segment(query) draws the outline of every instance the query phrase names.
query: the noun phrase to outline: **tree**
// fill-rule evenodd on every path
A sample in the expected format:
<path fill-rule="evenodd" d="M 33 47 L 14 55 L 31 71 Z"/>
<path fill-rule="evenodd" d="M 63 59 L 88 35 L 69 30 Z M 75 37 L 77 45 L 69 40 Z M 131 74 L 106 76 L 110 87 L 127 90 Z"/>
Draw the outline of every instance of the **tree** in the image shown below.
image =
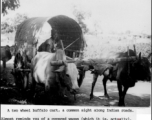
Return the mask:
<path fill-rule="evenodd" d="M 4 15 L 8 14 L 8 9 L 13 10 L 14 10 L 20 6 L 19 0 L 2 0 L 2 14 Z"/>
<path fill-rule="evenodd" d="M 18 25 L 22 23 L 24 20 L 28 19 L 28 16 L 25 14 L 21 14 L 17 13 L 13 19 L 12 18 L 8 18 L 3 22 L 1 24 L 1 31 L 2 33 L 6 33 L 15 32 L 17 29 Z"/>
<path fill-rule="evenodd" d="M 2 22 L 1 25 L 1 32 L 4 33 L 9 33 L 14 31 L 13 26 L 8 24 L 8 22 L 6 21 L 4 22 Z"/>
<path fill-rule="evenodd" d="M 17 30 L 18 25 L 20 25 L 24 20 L 28 19 L 28 16 L 25 14 L 21 14 L 17 13 L 13 21 L 14 30 Z"/>
<path fill-rule="evenodd" d="M 88 26 L 84 23 L 84 20 L 88 17 L 90 17 L 90 13 L 88 13 L 79 9 L 75 6 L 74 7 L 73 13 L 76 18 L 78 23 L 81 27 L 84 33 L 86 33 L 90 30 L 86 27 Z"/>

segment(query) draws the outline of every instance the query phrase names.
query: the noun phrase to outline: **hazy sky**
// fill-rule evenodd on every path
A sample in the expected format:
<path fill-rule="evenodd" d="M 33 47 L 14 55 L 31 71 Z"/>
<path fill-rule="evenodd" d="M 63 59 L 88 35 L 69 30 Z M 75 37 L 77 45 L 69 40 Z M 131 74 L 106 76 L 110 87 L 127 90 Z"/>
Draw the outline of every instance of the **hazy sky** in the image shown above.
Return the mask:
<path fill-rule="evenodd" d="M 151 34 L 151 0 L 20 0 L 20 4 L 21 4 L 20 8 L 14 11 L 10 11 L 9 14 L 4 17 L 2 15 L 2 21 L 6 19 L 5 18 L 9 17 L 13 17 L 17 13 L 25 13 L 29 16 L 31 17 L 40 16 L 52 16 L 62 14 L 74 18 L 74 16 L 72 12 L 73 10 L 73 6 L 76 5 L 80 10 L 85 11 L 91 13 L 91 16 L 85 20 L 86 23 L 90 29 L 94 29 L 94 24 L 97 23 L 99 27 L 99 29 L 101 29 L 104 31 L 112 31 L 123 32 L 128 30 L 136 32 L 143 32 Z"/>

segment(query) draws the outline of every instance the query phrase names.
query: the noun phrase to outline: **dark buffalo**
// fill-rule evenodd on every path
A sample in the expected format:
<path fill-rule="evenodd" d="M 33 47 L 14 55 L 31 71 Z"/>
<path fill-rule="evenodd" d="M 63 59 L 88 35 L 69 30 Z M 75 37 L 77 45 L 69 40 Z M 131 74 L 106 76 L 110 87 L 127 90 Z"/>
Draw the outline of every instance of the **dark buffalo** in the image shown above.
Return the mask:
<path fill-rule="evenodd" d="M 29 79 L 30 67 L 31 62 L 26 55 L 22 55 L 24 54 L 20 51 L 21 52 L 17 52 L 15 56 L 14 63 L 14 67 L 15 69 L 11 72 L 15 79 L 16 86 L 20 89 L 23 90 L 28 86 L 26 84 Z M 28 68 L 29 70 L 27 70 Z"/>
<path fill-rule="evenodd" d="M 44 52 L 42 51 L 49 52 L 54 52 L 55 50 L 55 44 L 53 40 L 53 39 L 49 38 L 51 39 L 48 39 L 44 42 L 38 47 L 38 51 L 37 48 L 37 44 L 36 42 L 33 46 L 29 44 L 25 44 L 22 46 L 18 48 L 17 49 L 15 54 L 14 65 L 14 71 L 13 69 L 12 73 L 15 79 L 16 83 L 17 86 L 21 89 L 25 89 L 26 85 L 27 86 L 26 84 L 29 78 L 29 75 L 30 71 L 26 69 L 30 69 L 30 66 L 32 58 L 38 53 L 36 52 Z"/>
<path fill-rule="evenodd" d="M 140 53 L 136 60 L 132 61 L 122 61 L 116 64 L 110 65 L 109 64 L 105 65 L 104 66 L 100 64 L 101 65 L 93 66 L 93 80 L 91 92 L 90 97 L 91 100 L 93 97 L 93 90 L 96 82 L 99 75 L 103 75 L 104 76 L 103 80 L 104 92 L 105 97 L 108 97 L 109 99 L 109 95 L 107 93 L 106 87 L 106 83 L 108 79 L 112 81 L 115 80 L 117 81 L 117 85 L 119 93 L 119 101 L 118 105 L 121 106 L 125 106 L 125 101 L 124 103 L 125 96 L 127 92 L 127 91 L 130 87 L 134 87 L 136 82 L 139 80 L 145 80 L 150 81 L 150 64 L 147 58 L 143 57 L 141 57 L 141 53 Z M 128 55 L 128 52 L 122 53 L 124 52 L 122 52 L 118 54 L 118 58 L 125 57 L 129 56 Z M 132 56 L 136 56 L 136 54 L 133 50 L 129 50 L 129 55 Z M 124 86 L 124 90 L 123 88 Z"/>
<path fill-rule="evenodd" d="M 93 70 L 93 67 L 92 66 L 84 65 L 77 65 L 78 71 L 79 71 L 79 75 L 78 84 L 80 88 L 82 84 L 85 77 L 85 74 L 87 70 Z"/>
<path fill-rule="evenodd" d="M 66 57 L 64 51 L 59 49 L 56 52 L 56 53 L 43 52 L 39 52 L 32 60 L 31 68 L 32 80 L 32 87 L 34 90 L 36 83 L 41 84 L 45 86 L 45 92 L 46 92 L 48 96 L 53 95 L 59 95 L 63 96 L 64 94 L 64 89 L 66 88 L 72 93 L 75 95 L 75 94 L 79 88 L 78 85 L 77 78 L 78 80 L 78 71 L 76 65 L 73 63 L 65 63 L 64 61 L 64 64 L 60 66 L 58 65 L 53 66 L 51 65 L 51 61 L 55 61 L 66 60 Z"/>
<path fill-rule="evenodd" d="M 14 54 L 15 52 L 15 46 L 14 45 L 10 47 L 11 46 L 5 45 L 7 46 L 1 46 L 1 53 L 0 57 L 1 55 L 1 59 L 3 62 L 3 68 L 6 68 L 6 62 L 10 60 Z"/>

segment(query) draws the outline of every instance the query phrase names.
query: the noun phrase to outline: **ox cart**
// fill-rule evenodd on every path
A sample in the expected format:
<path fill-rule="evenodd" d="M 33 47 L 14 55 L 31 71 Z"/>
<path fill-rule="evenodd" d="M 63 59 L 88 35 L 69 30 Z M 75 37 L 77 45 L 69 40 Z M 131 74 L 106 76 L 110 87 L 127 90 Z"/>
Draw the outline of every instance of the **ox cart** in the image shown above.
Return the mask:
<path fill-rule="evenodd" d="M 16 54 L 14 64 L 14 70 L 11 72 L 13 73 L 15 77 L 22 73 L 26 76 L 30 73 L 30 63 L 32 59 L 37 53 L 42 51 L 53 52 L 54 46 L 58 49 L 62 49 L 64 50 L 67 57 L 67 61 L 65 62 L 74 62 L 76 63 L 78 68 L 81 69 L 85 65 L 91 65 L 93 66 L 97 64 L 114 64 L 121 61 L 129 61 L 133 59 L 137 59 L 134 57 L 128 58 L 108 59 L 103 59 L 105 58 L 98 59 L 82 60 L 83 52 L 85 45 L 86 45 L 81 28 L 77 22 L 71 18 L 67 17 L 68 16 L 58 15 L 60 16 L 50 17 L 37 17 L 31 18 L 26 20 L 18 26 L 15 38 Z M 47 31 L 50 34 L 47 39 L 42 38 L 41 36 L 46 30 L 44 32 L 43 27 L 46 23 L 47 24 L 49 28 Z M 17 67 L 18 63 L 18 62 L 20 58 L 22 58 L 21 62 L 25 65 Z M 55 61 L 51 63 L 53 64 L 58 64 L 62 63 L 61 61 L 55 62 Z M 76 57 L 80 59 L 78 60 L 72 60 L 74 59 L 71 59 Z M 81 81 L 80 85 L 80 87 L 82 83 Z M 24 84 L 25 82 L 21 83 Z"/>
<path fill-rule="evenodd" d="M 124 54 L 120 55 L 118 58 L 112 59 L 103 58 L 95 59 L 90 59 L 86 60 L 82 59 L 83 53 L 82 55 L 85 45 L 85 41 L 83 37 L 82 31 L 80 27 L 77 22 L 66 16 L 60 15 L 55 17 L 47 18 L 32 18 L 27 20 L 20 24 L 20 25 L 17 30 L 15 39 L 16 49 L 16 55 L 14 65 L 14 69 L 12 72 L 14 75 L 14 77 L 18 76 L 18 75 L 22 77 L 23 79 L 22 85 L 18 85 L 20 86 L 24 86 L 21 88 L 24 88 L 26 82 L 29 76 L 28 76 L 30 72 L 30 63 L 33 57 L 36 56 L 37 52 L 47 51 L 48 52 L 53 52 L 57 51 L 54 49 L 61 49 L 65 52 L 66 56 L 66 60 L 62 61 L 64 60 L 52 61 L 50 62 L 52 66 L 57 65 L 62 65 L 66 63 L 75 63 L 78 69 L 79 69 L 79 73 L 81 78 L 78 82 L 80 88 L 84 78 L 85 71 L 89 70 L 93 70 L 94 73 L 94 69 L 98 71 L 100 75 L 104 74 L 106 77 L 106 82 L 110 73 L 105 73 L 108 67 L 113 68 L 114 68 L 118 66 L 119 69 L 116 68 L 118 72 L 116 73 L 115 78 L 118 82 L 119 96 L 120 96 L 119 105 L 122 106 L 124 105 L 124 98 L 127 91 L 129 87 L 133 87 L 135 84 L 136 80 L 132 80 L 131 75 L 134 77 L 134 73 L 138 75 L 136 68 L 133 67 L 137 66 L 140 72 L 147 75 L 143 76 L 148 78 L 149 70 L 147 74 L 141 70 L 143 70 L 141 65 L 140 64 L 146 60 L 141 59 L 141 53 L 138 58 L 136 55 L 136 50 L 134 45 L 134 50 L 129 50 Z M 49 38 L 45 40 L 42 40 L 40 36 L 43 30 L 42 31 L 43 26 L 46 22 L 47 23 L 49 24 L 51 29 L 50 32 L 51 34 Z M 18 62 L 17 62 L 21 57 L 22 59 L 21 63 L 23 63 L 23 67 L 22 65 L 18 67 Z M 124 83 L 121 81 L 124 76 L 126 77 Z M 93 97 L 93 93 L 90 94 L 90 99 L 94 98 Z M 94 76 L 94 81 L 96 81 L 98 76 Z M 80 59 L 75 60 L 74 57 L 78 57 Z M 122 92 L 122 85 L 124 86 L 124 90 Z M 146 70 L 148 70 L 148 66 L 146 66 Z M 94 85 L 92 88 L 92 93 L 93 91 Z M 134 69 L 135 70 L 133 72 L 132 69 Z M 95 85 L 95 82 L 92 84 Z M 96 72 L 95 75 L 97 75 Z M 26 79 L 23 78 L 26 77 Z M 125 75 L 120 75 L 123 74 Z M 139 78 L 142 76 L 138 77 Z"/>
<path fill-rule="evenodd" d="M 14 63 L 14 69 L 12 70 L 12 74 L 13 74 L 17 82 L 19 81 L 20 77 L 26 76 L 27 78 L 30 71 L 30 64 L 32 59 L 37 53 L 38 52 L 44 52 L 42 51 L 51 52 L 55 52 L 55 49 L 63 49 L 65 53 L 69 59 L 73 57 L 78 57 L 82 56 L 85 45 L 85 42 L 81 28 L 77 22 L 71 18 L 68 17 L 63 15 L 57 15 L 59 16 L 49 17 L 39 17 L 31 18 L 26 20 L 18 26 L 15 38 L 15 44 L 16 50 L 15 48 L 16 53 Z M 22 65 L 18 66 L 18 63 L 22 63 Z M 23 80 L 22 84 L 24 85 L 25 81 Z M 21 87 L 20 83 L 16 83 L 20 85 L 16 85 Z M 45 30 L 45 26 L 47 26 L 46 28 Z"/>

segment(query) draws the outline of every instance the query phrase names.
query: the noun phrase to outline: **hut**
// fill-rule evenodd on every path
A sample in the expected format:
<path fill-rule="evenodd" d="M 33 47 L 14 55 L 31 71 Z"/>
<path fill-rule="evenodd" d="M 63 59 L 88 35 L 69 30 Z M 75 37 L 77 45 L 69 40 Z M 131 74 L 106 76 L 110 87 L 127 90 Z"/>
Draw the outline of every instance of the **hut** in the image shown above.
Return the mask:
<path fill-rule="evenodd" d="M 64 46 L 66 55 L 67 55 L 72 58 L 73 52 L 79 53 L 76 55 L 78 56 L 81 51 L 83 51 L 85 44 L 83 37 L 83 34 L 81 28 L 77 22 L 71 18 L 63 15 L 57 15 L 59 16 L 49 17 L 37 17 L 31 18 L 26 20 L 18 26 L 15 38 L 15 42 L 17 45 L 17 49 L 18 49 L 25 46 L 25 44 L 31 45 L 31 47 L 37 47 L 37 44 L 42 43 L 42 42 L 39 36 L 42 30 L 43 25 L 47 22 L 50 25 L 51 29 L 51 33 L 50 37 L 54 39 L 58 44 L 57 45 L 58 48 L 61 48 L 61 45 L 59 41 L 62 40 L 62 42 Z"/>

